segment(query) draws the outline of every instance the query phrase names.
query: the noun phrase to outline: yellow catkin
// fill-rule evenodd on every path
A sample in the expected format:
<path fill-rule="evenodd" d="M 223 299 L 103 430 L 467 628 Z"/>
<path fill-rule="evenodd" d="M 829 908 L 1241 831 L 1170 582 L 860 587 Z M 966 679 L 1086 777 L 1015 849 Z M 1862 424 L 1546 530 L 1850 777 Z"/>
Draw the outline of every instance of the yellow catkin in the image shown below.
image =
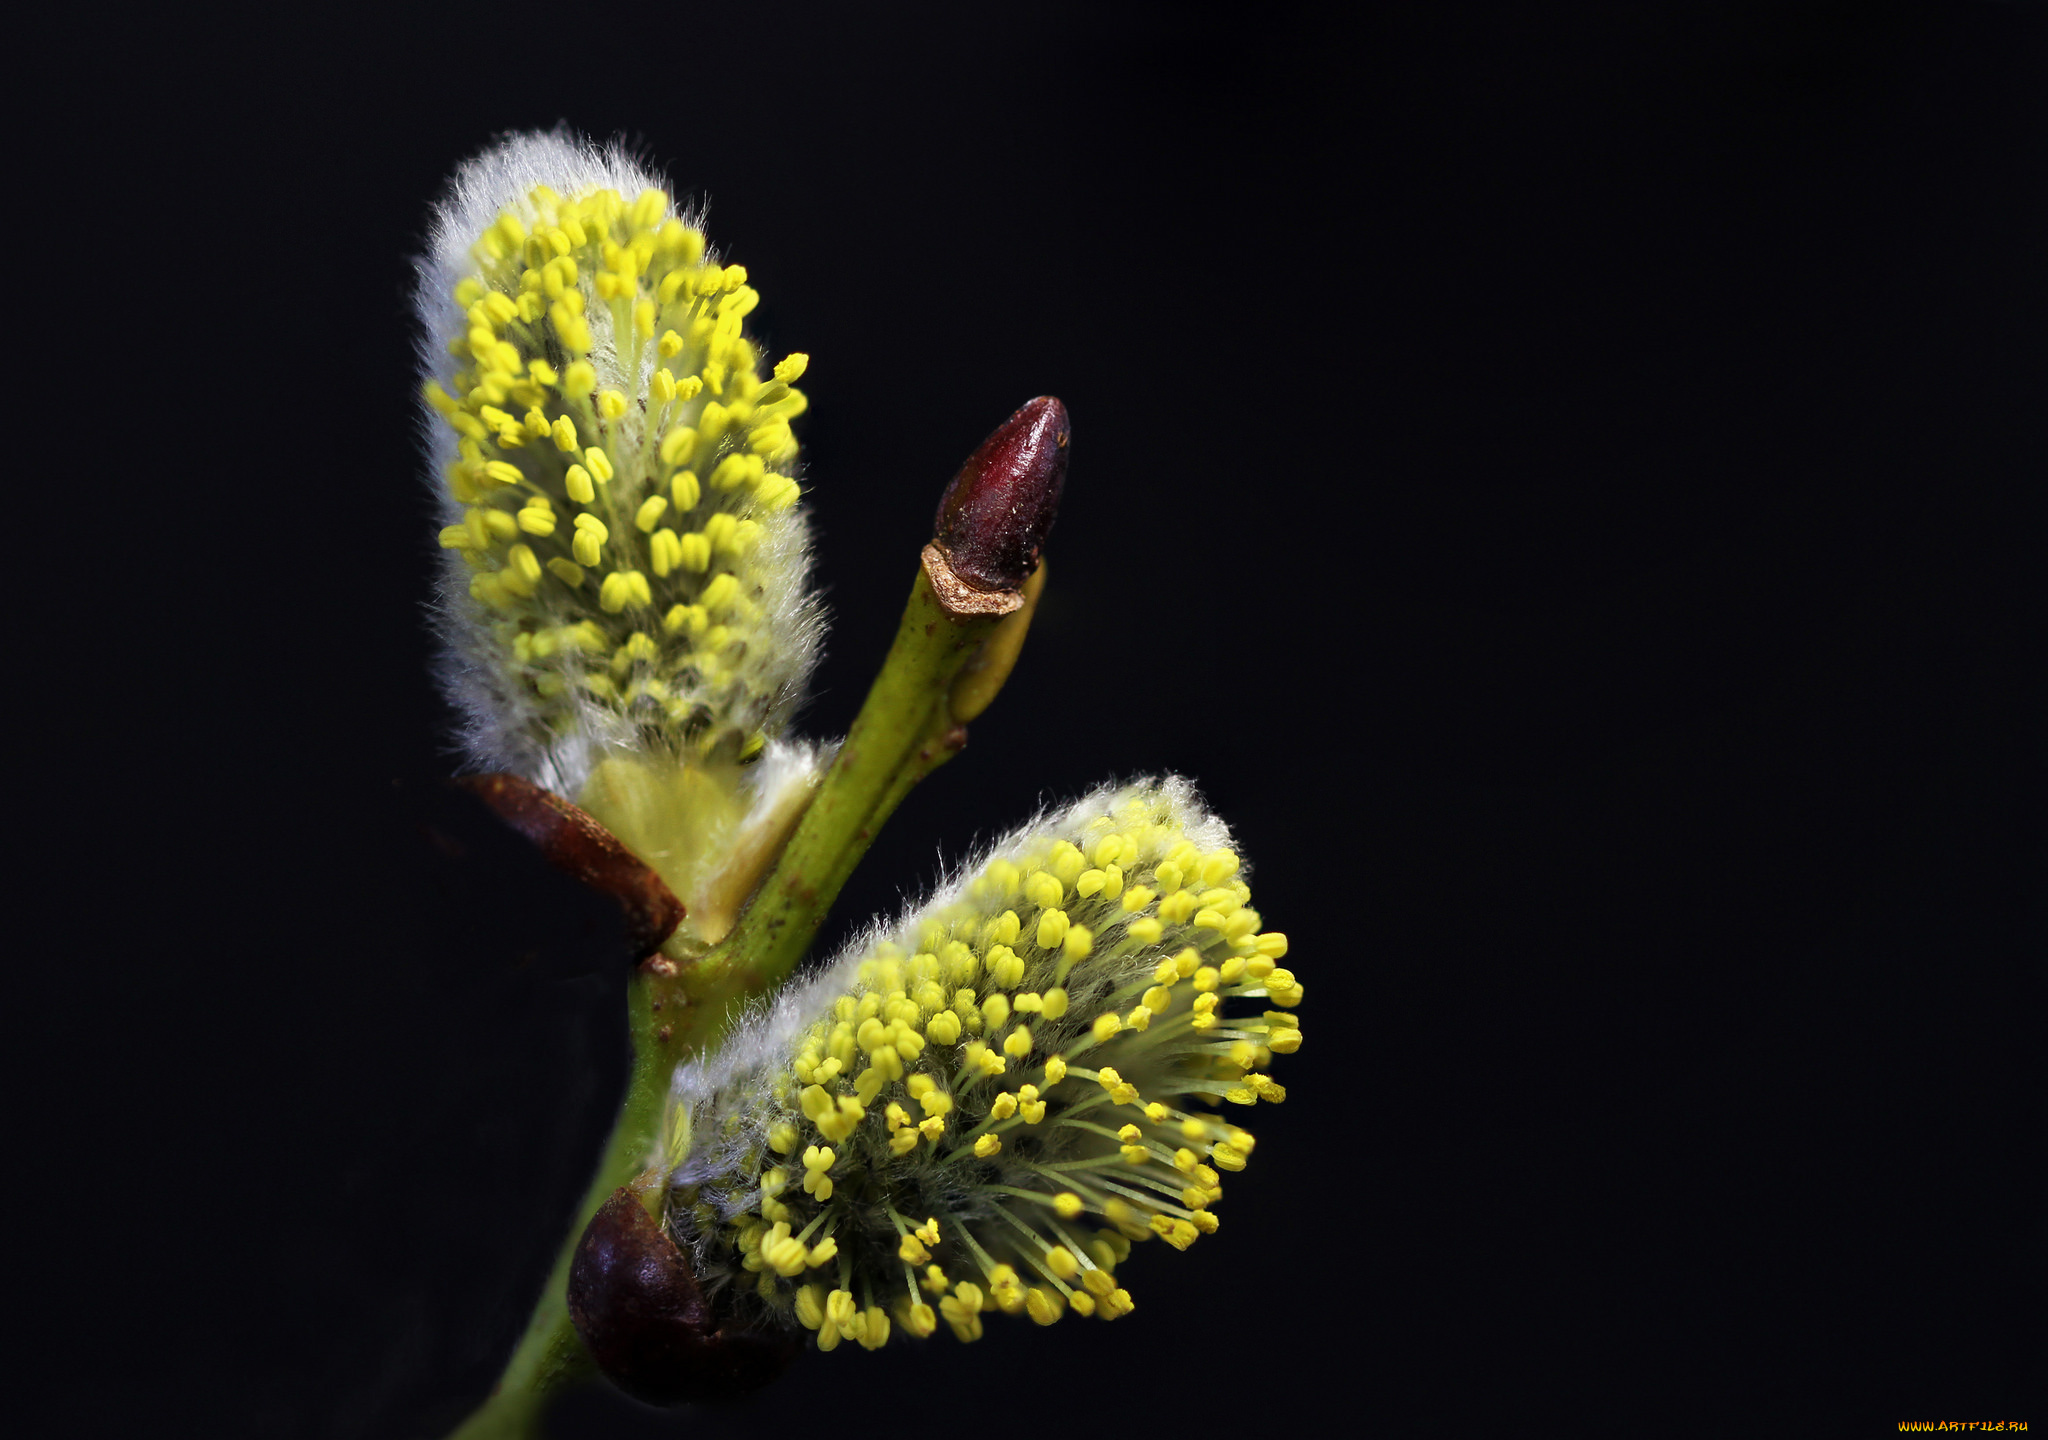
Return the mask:
<path fill-rule="evenodd" d="M 457 270 L 449 292 L 458 313 L 421 401 L 450 442 L 444 469 L 450 505 L 438 535 L 470 610 L 451 619 L 451 639 L 532 706 L 531 740 L 551 748 L 578 704 L 630 708 L 635 726 L 672 727 L 672 745 L 755 755 L 797 696 L 816 644 L 800 597 L 802 528 L 789 424 L 808 404 L 794 385 L 808 362 L 802 354 L 771 362 L 745 334 L 743 317 L 757 299 L 742 267 L 710 262 L 702 233 L 675 211 L 666 186 L 646 183 L 622 191 L 564 180 L 527 188 L 485 212 L 481 230 L 441 254 Z M 587 673 L 581 647 L 538 644 L 534 637 L 589 623 L 615 652 L 642 609 L 664 622 L 646 627 L 659 651 L 621 684 Z M 511 143 L 535 158 L 514 168 L 586 169 L 571 142 L 527 136 Z"/>
<path fill-rule="evenodd" d="M 1160 1255 L 1186 1250 L 1217 1230 L 1223 1178 L 1248 1166 L 1250 1132 L 1212 1117 L 1211 1103 L 1278 1104 L 1286 1092 L 1266 1071 L 1300 1029 L 1274 991 L 1294 992 L 1302 981 L 1258 950 L 1260 931 L 1236 937 L 1193 920 L 1158 922 L 1149 899 L 1135 909 L 1082 878 L 1099 852 L 1150 897 L 1162 893 L 1160 867 L 1241 887 L 1234 867 L 1188 837 L 1214 833 L 1183 788 L 1172 785 L 1099 792 L 1000 845 L 954 892 L 836 963 L 776 1087 L 679 1094 L 697 1124 L 719 1134 L 737 1105 L 756 1106 L 798 1135 L 775 1154 L 801 1158 L 803 1182 L 738 1191 L 748 1217 L 722 1233 L 767 1237 L 749 1249 L 705 1249 L 709 1265 L 738 1264 L 772 1304 L 809 1305 L 791 1296 L 809 1280 L 773 1227 L 830 1229 L 850 1278 L 845 1294 L 890 1296 L 893 1333 L 922 1333 L 916 1306 L 931 1306 L 957 1340 L 976 1341 L 995 1315 L 1053 1325 L 1068 1315 L 1113 1321 L 1136 1308 L 1122 1272 L 1136 1245 L 1158 1239 Z M 958 1211 L 918 1219 L 931 1195 L 968 1197 Z M 1066 926 L 1050 948 L 1037 943 L 1046 915 L 1062 913 Z M 1224 1030 L 1211 1042 L 1192 1021 L 1206 1015 Z M 1243 908 L 1249 888 L 1211 902 Z M 1148 920 L 1161 928 L 1149 942 L 1132 938 Z M 720 1198 L 711 1215 L 734 1213 L 735 1199 Z M 848 1318 L 842 1339 L 867 1322 Z"/>

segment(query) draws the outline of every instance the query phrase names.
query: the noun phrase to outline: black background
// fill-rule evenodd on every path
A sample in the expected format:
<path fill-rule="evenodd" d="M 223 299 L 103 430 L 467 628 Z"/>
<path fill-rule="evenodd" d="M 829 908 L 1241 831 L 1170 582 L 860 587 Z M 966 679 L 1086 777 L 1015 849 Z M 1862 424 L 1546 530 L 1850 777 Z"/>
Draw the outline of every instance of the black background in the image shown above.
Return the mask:
<path fill-rule="evenodd" d="M 122 1226 L 131 1360 L 22 1378 L 55 1431 L 154 1416 L 176 1434 L 433 1437 L 491 1384 L 598 1149 L 625 1063 L 607 918 L 453 794 L 422 611 L 436 552 L 416 454 L 407 263 L 444 175 L 499 131 L 559 121 L 642 144 L 764 294 L 756 331 L 813 357 L 801 434 L 834 637 L 802 729 L 841 733 L 892 630 L 937 494 L 963 456 L 1024 397 L 1059 393 L 1077 432 L 1047 601 L 1017 674 L 962 756 L 907 802 L 844 897 L 833 933 L 921 888 L 973 840 L 1114 775 L 1189 773 L 1237 830 L 1267 922 L 1292 935 L 1308 1040 L 1209 1241 L 1131 1266 L 1132 1318 L 815 1357 L 745 1406 L 667 1417 L 595 1391 L 563 1408 L 562 1436 L 733 1435 L 930 1423 L 992 1437 L 1206 1424 L 1288 1434 L 1330 1409 L 1384 1434 L 1506 1423 L 1523 1433 L 1866 1435 L 1913 1416 L 2043 1422 L 2038 966 L 2044 947 L 2043 641 L 2044 19 L 2038 6 L 1802 3 L 1357 8 L 1342 32 L 1274 13 L 1049 5 L 997 10 L 620 7 L 370 16 L 205 13 L 104 40 L 142 82 L 114 105 L 132 148 L 121 184 L 162 222 L 136 296 L 175 295 L 139 388 L 156 459 L 83 437 L 85 462 L 150 502 L 109 529 L 130 641 L 108 700 L 72 721 L 146 762 L 80 788 L 89 817 L 117 816 L 128 902 L 107 977 L 124 1025 L 119 1106 L 68 1164 Z"/>

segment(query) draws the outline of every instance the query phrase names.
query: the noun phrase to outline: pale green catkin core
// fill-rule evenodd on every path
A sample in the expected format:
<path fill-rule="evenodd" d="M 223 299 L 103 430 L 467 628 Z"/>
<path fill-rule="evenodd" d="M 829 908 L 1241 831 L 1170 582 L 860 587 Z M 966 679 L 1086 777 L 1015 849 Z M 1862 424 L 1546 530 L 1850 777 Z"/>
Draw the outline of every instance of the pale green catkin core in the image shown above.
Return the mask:
<path fill-rule="evenodd" d="M 1133 1242 L 1160 1238 L 1178 1250 L 1216 1229 L 1222 1172 L 1242 1169 L 1254 1140 L 1215 1109 L 1286 1098 L 1266 1072 L 1274 1056 L 1298 1049 L 1301 984 L 1280 964 L 1287 938 L 1263 930 L 1222 825 L 1199 810 L 1185 782 L 1168 780 L 1102 792 L 1015 835 L 947 894 L 837 962 L 821 979 L 738 1030 L 714 1057 L 678 1071 L 670 1120 L 672 1229 L 697 1254 L 699 1277 L 755 1323 L 804 1324 L 827 1350 L 846 1337 L 874 1349 L 897 1330 L 928 1336 L 942 1319 L 962 1341 L 979 1338 L 988 1308 L 1051 1324 L 1068 1312 L 1114 1319 L 1133 1307 L 1116 1274 Z"/>

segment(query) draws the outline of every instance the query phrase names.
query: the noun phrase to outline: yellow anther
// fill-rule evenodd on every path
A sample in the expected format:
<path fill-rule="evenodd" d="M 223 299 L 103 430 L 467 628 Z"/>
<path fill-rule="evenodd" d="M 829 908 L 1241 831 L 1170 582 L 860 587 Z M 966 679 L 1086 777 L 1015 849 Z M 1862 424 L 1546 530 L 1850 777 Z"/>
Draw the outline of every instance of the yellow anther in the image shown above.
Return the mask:
<path fill-rule="evenodd" d="M 795 1126 L 785 1122 L 778 1122 L 769 1128 L 767 1137 L 770 1148 L 779 1154 L 788 1154 L 793 1151 L 800 1137 L 799 1133 Z"/>
<path fill-rule="evenodd" d="M 977 1158 L 989 1158 L 999 1153 L 1002 1148 L 1001 1140 L 993 1134 L 985 1134 L 975 1141 L 973 1152 Z"/>
<path fill-rule="evenodd" d="M 1088 927 L 1077 924 L 1070 924 L 1060 943 L 1062 954 L 1067 962 L 1072 963 L 1087 958 L 1093 951 L 1093 933 Z"/>
<path fill-rule="evenodd" d="M 1261 956 L 1272 961 L 1284 958 L 1288 952 L 1288 941 L 1285 934 L 1278 932 L 1267 932 L 1257 936 L 1255 946 Z"/>
<path fill-rule="evenodd" d="M 890 1329 L 890 1319 L 880 1306 L 870 1306 L 861 1314 L 862 1328 L 854 1337 L 863 1348 L 871 1351 L 881 1348 L 888 1340 Z"/>
<path fill-rule="evenodd" d="M 1070 841 L 1062 839 L 1054 843 L 1048 858 L 1048 869 L 1065 884 L 1071 885 L 1087 863 L 1082 851 Z"/>
<path fill-rule="evenodd" d="M 564 348 L 568 351 L 579 356 L 588 353 L 594 345 L 594 338 L 587 321 L 571 306 L 570 301 L 580 301 L 580 294 L 573 290 L 567 292 L 550 306 L 548 316 Z M 565 387 L 571 395 L 588 394 L 588 390 L 579 392 L 574 386 L 578 364 L 588 365 L 580 361 L 570 365 Z"/>
<path fill-rule="evenodd" d="M 659 522 L 669 503 L 666 497 L 659 495 L 652 495 L 642 502 L 635 514 L 635 526 L 643 533 L 651 534 Z"/>
<path fill-rule="evenodd" d="M 728 513 L 718 512 L 707 517 L 704 533 L 715 555 L 733 553 L 733 539 L 738 523 L 737 518 Z"/>
<path fill-rule="evenodd" d="M 578 526 L 572 535 L 571 548 L 577 562 L 584 567 L 596 567 L 601 560 L 604 531 L 601 527 L 595 529 Z M 610 586 L 612 581 L 618 579 L 615 575 L 607 577 L 606 585 Z"/>
<path fill-rule="evenodd" d="M 1055 1055 L 1047 1059 L 1044 1066 L 1045 1079 L 1048 1088 L 1062 1082 L 1066 1076 L 1068 1068 L 1066 1062 L 1062 1057 Z"/>
<path fill-rule="evenodd" d="M 1058 878 L 1049 872 L 1040 871 L 1030 876 L 1025 883 L 1024 890 L 1025 896 L 1034 904 L 1046 909 L 1058 907 L 1064 898 L 1064 890 Z"/>
<path fill-rule="evenodd" d="M 596 371 L 587 361 L 578 360 L 570 363 L 562 372 L 561 387 L 570 398 L 581 398 L 587 396 L 595 389 Z"/>
<path fill-rule="evenodd" d="M 695 508 L 701 497 L 701 485 L 695 473 L 684 469 L 676 473 L 671 480 L 671 494 L 673 502 L 679 511 L 687 511 Z"/>
<path fill-rule="evenodd" d="M 595 492 L 589 472 L 580 464 L 571 464 L 565 472 L 564 481 L 565 490 L 570 499 L 581 504 L 589 504 L 595 500 Z"/>
<path fill-rule="evenodd" d="M 774 379 L 786 383 L 794 383 L 806 372 L 809 356 L 802 352 L 792 352 L 776 364 L 773 371 Z"/>
<path fill-rule="evenodd" d="M 615 473 L 610 459 L 602 448 L 595 446 L 589 446 L 584 453 L 585 462 L 593 479 L 600 483 L 610 482 Z"/>
<path fill-rule="evenodd" d="M 700 532 L 690 532 L 680 536 L 677 560 L 681 568 L 700 574 L 709 568 L 711 558 L 711 549 L 708 539 Z"/>
<path fill-rule="evenodd" d="M 1007 1091 L 998 1094 L 991 1106 L 990 1113 L 992 1118 L 1000 1121 L 1010 1118 L 1017 1110 L 1019 1101 L 1016 1094 Z"/>
<path fill-rule="evenodd" d="M 763 476 L 755 491 L 756 499 L 769 511 L 780 511 L 789 508 L 801 496 L 801 488 L 796 480 L 776 473 Z"/>
<path fill-rule="evenodd" d="M 1155 899 L 1155 892 L 1146 886 L 1134 886 L 1126 890 L 1122 899 L 1122 907 L 1126 912 L 1135 913 L 1144 910 Z"/>
<path fill-rule="evenodd" d="M 1134 1007 L 1124 1018 L 1125 1028 L 1138 1032 L 1148 1029 L 1153 1013 L 1147 1006 L 1141 1004 Z"/>
<path fill-rule="evenodd" d="M 981 1338 L 984 1332 L 983 1325 L 978 1313 L 982 1307 L 982 1298 L 979 1288 L 963 1281 L 956 1289 L 955 1294 L 946 1296 L 941 1302 L 940 1310 L 957 1339 L 965 1344 Z M 963 1298 L 971 1294 L 971 1303 Z"/>
<path fill-rule="evenodd" d="M 1047 909 L 1040 915 L 1036 932 L 1036 941 L 1041 948 L 1052 949 L 1061 946 L 1068 932 L 1069 918 L 1063 910 Z M 1038 878 L 1051 878 L 1042 874 Z"/>
<path fill-rule="evenodd" d="M 1085 1210 L 1085 1205 L 1080 1196 L 1070 1191 L 1055 1194 L 1052 1204 L 1055 1212 L 1061 1219 L 1070 1220 L 1078 1218 Z"/>
<path fill-rule="evenodd" d="M 679 538 L 672 529 L 664 527 L 651 534 L 649 545 L 651 564 L 657 577 L 665 577 L 681 565 L 681 550 Z"/>
<path fill-rule="evenodd" d="M 809 1253 L 802 1242 L 791 1237 L 789 1223 L 777 1221 L 761 1242 L 759 1253 L 764 1263 L 785 1278 L 793 1278 L 802 1273 Z"/>
<path fill-rule="evenodd" d="M 1106 1013 L 1097 1017 L 1090 1030 L 1095 1041 L 1099 1043 L 1106 1041 L 1117 1034 L 1123 1028 L 1121 1020 L 1114 1013 Z"/>
<path fill-rule="evenodd" d="M 1031 1052 L 1033 1041 L 1032 1034 L 1027 1026 L 1019 1023 L 1005 1039 L 1002 1046 L 1005 1055 L 1013 1059 L 1021 1060 Z"/>
<path fill-rule="evenodd" d="M 1063 1281 L 1070 1280 L 1080 1272 L 1080 1266 L 1073 1253 L 1064 1246 L 1054 1246 L 1044 1255 L 1044 1262 L 1047 1270 L 1054 1276 Z"/>
<path fill-rule="evenodd" d="M 897 1316 L 907 1332 L 920 1339 L 929 1337 L 935 1331 L 937 1323 L 936 1312 L 928 1304 L 899 1302 Z"/>
<path fill-rule="evenodd" d="M 1056 1323 L 1063 1315 L 1063 1303 L 1057 1293 L 1040 1287 L 1032 1287 L 1025 1297 L 1025 1311 L 1034 1322 L 1043 1326 Z"/>
<path fill-rule="evenodd" d="M 1126 1123 L 1117 1131 L 1119 1140 L 1127 1144 L 1138 1142 L 1143 1139 L 1143 1133 L 1138 1125 L 1131 1123 Z"/>
<path fill-rule="evenodd" d="M 739 583 L 732 574 L 719 574 L 706 585 L 700 597 L 700 602 L 709 612 L 716 614 L 730 607 L 739 595 Z"/>
<path fill-rule="evenodd" d="M 697 438 L 697 431 L 687 426 L 678 426 L 669 430 L 661 441 L 658 452 L 662 461 L 671 465 L 679 463 L 693 451 Z"/>
<path fill-rule="evenodd" d="M 515 486 L 523 482 L 524 474 L 517 466 L 505 461 L 490 461 L 483 468 L 483 476 L 500 486 Z"/>
<path fill-rule="evenodd" d="M 1008 989 L 1021 983 L 1026 968 L 1022 959 L 1007 945 L 997 944 L 989 948 L 984 961 L 989 978 L 995 986 Z"/>

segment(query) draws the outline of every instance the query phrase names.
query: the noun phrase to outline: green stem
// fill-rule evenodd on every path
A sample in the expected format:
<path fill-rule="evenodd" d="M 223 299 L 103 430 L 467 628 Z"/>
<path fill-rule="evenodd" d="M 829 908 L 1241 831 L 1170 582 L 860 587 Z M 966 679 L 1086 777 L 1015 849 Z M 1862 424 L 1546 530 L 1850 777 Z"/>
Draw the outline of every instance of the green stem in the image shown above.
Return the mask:
<path fill-rule="evenodd" d="M 593 1181 L 583 1197 L 526 1330 L 489 1398 L 455 1431 L 449 1440 L 519 1440 L 539 1436 L 545 1408 L 563 1392 L 595 1376 L 596 1368 L 569 1318 L 566 1287 L 571 1261 L 591 1216 L 619 1187 L 646 1181 L 658 1144 L 672 1065 L 661 1061 L 662 1044 L 638 1043 L 655 1028 L 652 1006 L 663 977 L 643 967 L 629 983 L 629 1015 L 636 1051 L 624 1102 Z"/>
<path fill-rule="evenodd" d="M 731 933 L 696 968 L 688 988 L 693 1002 L 728 1008 L 775 987 L 794 970 L 839 892 L 883 823 L 915 784 L 952 757 L 966 742 L 966 728 L 955 719 L 950 699 L 954 679 L 1003 621 L 990 615 L 956 618 L 943 609 L 921 567 L 892 647 L 831 768 L 772 871 Z"/>

